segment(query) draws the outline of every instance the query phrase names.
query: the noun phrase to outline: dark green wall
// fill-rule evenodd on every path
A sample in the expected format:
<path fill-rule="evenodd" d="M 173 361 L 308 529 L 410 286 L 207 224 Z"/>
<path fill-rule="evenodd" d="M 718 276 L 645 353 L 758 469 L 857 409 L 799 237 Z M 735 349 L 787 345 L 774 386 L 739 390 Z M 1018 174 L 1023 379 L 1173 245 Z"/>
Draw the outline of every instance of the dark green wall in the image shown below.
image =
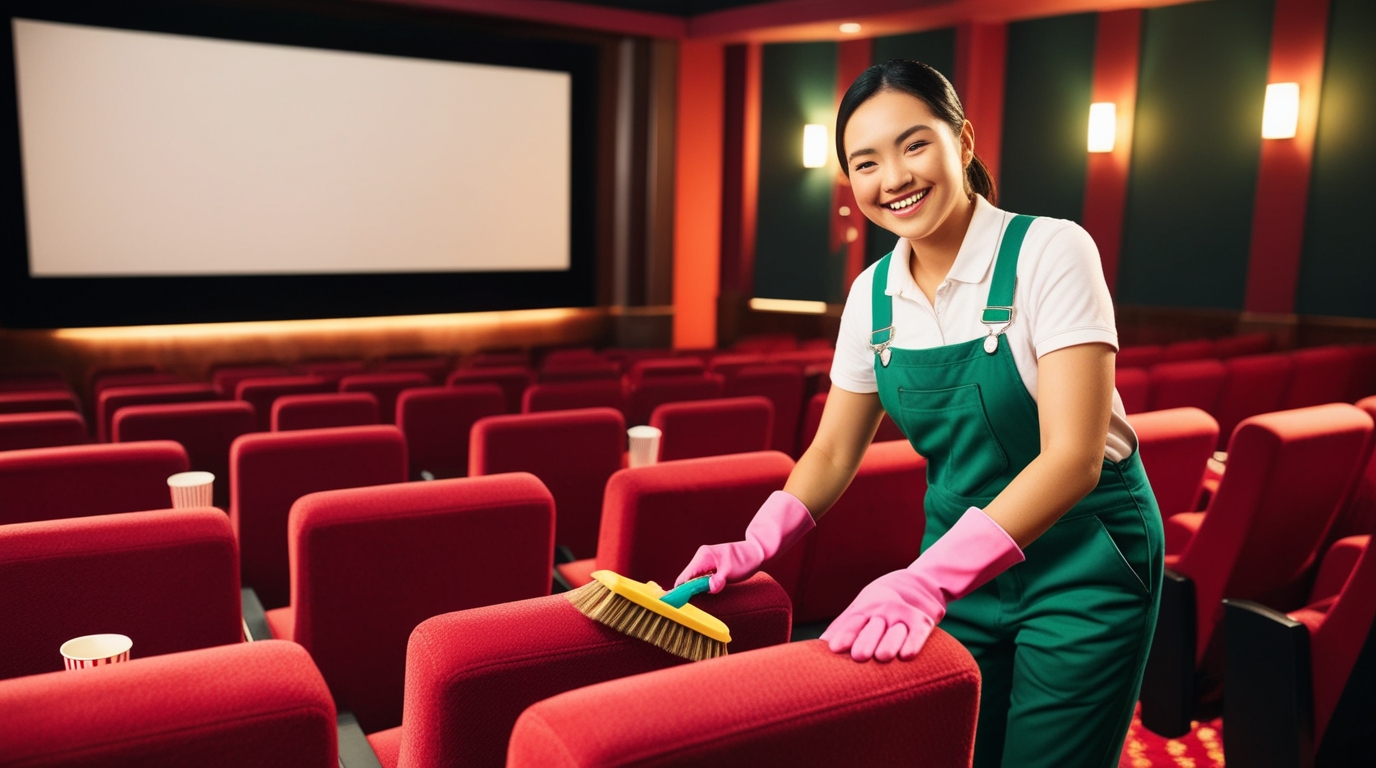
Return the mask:
<path fill-rule="evenodd" d="M 833 178 L 837 170 L 833 158 L 825 168 L 807 169 L 802 166 L 803 125 L 814 122 L 834 127 L 837 71 L 837 45 L 833 43 L 787 43 L 762 46 L 760 161 L 754 277 L 754 295 L 758 297 L 838 302 L 844 301 L 844 249 L 830 253 L 830 212 Z"/>
<path fill-rule="evenodd" d="M 1077 14 L 1009 24 L 1008 35 L 999 191 L 999 206 L 1009 211 L 1081 221 L 1084 200 L 1088 111 L 1092 95 L 1097 14 Z M 979 149 L 979 125 L 975 125 L 977 153 Z"/>
<path fill-rule="evenodd" d="M 1370 0 L 1335 0 L 1331 1 L 1328 45 L 1296 305 L 1297 313 L 1376 318 L 1376 250 L 1369 223 L 1372 217 L 1371 192 L 1376 175 L 1376 143 L 1370 134 L 1376 123 L 1376 18 L 1376 4 Z"/>
<path fill-rule="evenodd" d="M 926 63 L 939 71 L 958 88 L 955 82 L 955 49 L 956 35 L 954 27 L 916 33 L 875 38 L 872 47 L 872 63 L 880 63 L 897 58 L 913 59 Z M 871 223 L 867 223 L 865 264 L 873 263 L 891 251 L 896 241 L 895 235 Z"/>
<path fill-rule="evenodd" d="M 1256 178 L 1259 163 L 1261 114 L 1268 71 L 1273 4 L 1270 0 L 1213 0 L 1145 11 L 1131 166 L 1117 292 L 1120 303 L 1241 310 L 1243 306 Z"/>

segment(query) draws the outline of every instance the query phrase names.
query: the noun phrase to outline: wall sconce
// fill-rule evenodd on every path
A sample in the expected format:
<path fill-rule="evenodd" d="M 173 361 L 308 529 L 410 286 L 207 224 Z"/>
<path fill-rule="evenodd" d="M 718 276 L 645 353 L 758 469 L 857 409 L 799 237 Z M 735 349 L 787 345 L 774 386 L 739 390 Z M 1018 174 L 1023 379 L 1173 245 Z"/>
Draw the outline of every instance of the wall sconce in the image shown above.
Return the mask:
<path fill-rule="evenodd" d="M 1088 153 L 1108 153 L 1113 151 L 1116 137 L 1116 105 L 1112 102 L 1097 102 L 1090 105 L 1088 132 Z"/>
<path fill-rule="evenodd" d="M 819 124 L 808 124 L 804 126 L 803 143 L 803 164 L 805 168 L 818 168 L 825 167 L 828 155 L 827 138 L 827 129 L 825 125 Z"/>
<path fill-rule="evenodd" d="M 1281 139 L 1292 138 L 1296 135 L 1299 111 L 1299 86 L 1297 82 L 1268 84 L 1266 89 L 1263 118 L 1262 135 L 1263 139 Z"/>

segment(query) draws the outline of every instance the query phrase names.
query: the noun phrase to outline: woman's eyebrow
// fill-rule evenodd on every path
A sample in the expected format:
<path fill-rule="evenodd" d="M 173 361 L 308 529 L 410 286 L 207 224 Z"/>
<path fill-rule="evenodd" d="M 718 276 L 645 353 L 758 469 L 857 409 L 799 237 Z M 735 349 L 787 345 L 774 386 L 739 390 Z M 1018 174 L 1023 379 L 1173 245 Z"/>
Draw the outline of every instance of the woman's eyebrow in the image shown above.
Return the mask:
<path fill-rule="evenodd" d="M 899 134 L 894 141 L 894 145 L 900 145 L 906 140 L 914 134 L 926 130 L 930 130 L 929 126 L 923 124 L 919 124 L 911 127 Z M 876 150 L 869 148 L 862 148 L 854 151 L 847 156 L 847 161 L 853 161 L 857 156 L 876 154 Z"/>

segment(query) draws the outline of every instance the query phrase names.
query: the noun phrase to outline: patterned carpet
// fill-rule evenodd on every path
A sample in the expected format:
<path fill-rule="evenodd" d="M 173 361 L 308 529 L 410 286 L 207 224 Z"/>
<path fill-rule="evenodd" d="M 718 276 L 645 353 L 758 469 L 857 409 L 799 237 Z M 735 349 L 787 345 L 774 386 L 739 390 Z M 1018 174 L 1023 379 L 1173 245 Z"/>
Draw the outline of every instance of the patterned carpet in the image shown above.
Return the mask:
<path fill-rule="evenodd" d="M 1200 723 L 1193 723 L 1192 731 L 1184 736 L 1176 739 L 1165 739 L 1143 727 L 1139 716 L 1135 715 L 1126 740 L 1119 764 L 1120 768 L 1212 768 L 1224 766 L 1221 719 Z"/>

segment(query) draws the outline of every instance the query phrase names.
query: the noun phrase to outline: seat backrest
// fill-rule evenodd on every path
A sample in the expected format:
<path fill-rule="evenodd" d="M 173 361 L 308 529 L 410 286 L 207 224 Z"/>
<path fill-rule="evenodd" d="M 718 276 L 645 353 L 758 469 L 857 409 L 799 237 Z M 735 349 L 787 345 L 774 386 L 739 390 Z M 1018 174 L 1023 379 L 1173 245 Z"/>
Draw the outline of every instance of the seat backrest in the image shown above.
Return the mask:
<path fill-rule="evenodd" d="M 1368 537 L 1361 556 L 1337 598 L 1327 610 L 1322 622 L 1310 634 L 1310 653 L 1313 682 L 1314 744 L 1321 742 L 1364 646 L 1369 646 L 1368 636 L 1376 625 L 1376 550 Z"/>
<path fill-rule="evenodd" d="M 257 421 L 253 406 L 243 401 L 212 401 L 161 405 L 128 406 L 119 410 L 113 423 L 112 440 L 117 443 L 160 439 L 177 441 L 187 452 L 190 469 L 211 472 L 215 477 L 214 489 L 215 505 L 227 508 L 229 480 L 229 450 L 235 439 L 256 429 Z"/>
<path fill-rule="evenodd" d="M 740 540 L 756 511 L 772 492 L 782 488 L 794 463 L 786 454 L 768 451 L 675 461 L 619 471 L 607 482 L 595 566 L 644 582 L 653 581 L 665 586 L 671 585 L 701 544 Z M 796 587 L 802 552 L 798 546 L 765 564 L 765 568 L 791 595 Z"/>
<path fill-rule="evenodd" d="M 924 498 L 927 487 L 927 462 L 904 440 L 871 443 L 851 484 L 800 547 L 804 550 L 801 571 L 794 594 L 794 620 L 800 624 L 822 621 L 839 615 L 862 588 L 886 572 L 905 568 L 920 555 L 925 527 Z"/>
<path fill-rule="evenodd" d="M 253 433 L 241 436 L 230 447 L 230 519 L 240 546 L 241 576 L 245 586 L 253 586 L 266 609 L 287 606 L 289 599 L 287 524 L 290 508 L 301 496 L 318 491 L 405 482 L 407 465 L 405 438 L 395 426 L 380 425 L 269 433 Z"/>
<path fill-rule="evenodd" d="M 654 409 L 663 403 L 709 399 L 723 396 L 724 380 L 716 374 L 684 376 L 648 376 L 631 385 L 627 417 L 628 426 L 647 425 Z"/>
<path fill-rule="evenodd" d="M 407 438 L 410 479 L 420 479 L 423 472 L 429 472 L 433 477 L 444 478 L 462 477 L 468 472 L 471 428 L 479 419 L 504 413 L 506 404 L 502 390 L 496 384 L 476 384 L 448 387 L 431 387 L 408 389 L 397 398 L 396 423 Z"/>
<path fill-rule="evenodd" d="M 236 385 L 235 398 L 250 403 L 255 409 L 257 425 L 256 431 L 269 431 L 271 427 L 271 415 L 276 399 L 289 395 L 333 392 L 336 386 L 328 377 L 309 375 L 306 376 L 285 376 L 262 378 L 251 378 L 242 380 Z"/>
<path fill-rule="evenodd" d="M 317 376 L 328 379 L 336 389 L 339 380 L 348 375 L 367 372 L 367 364 L 361 360 L 317 360 L 302 362 L 296 366 L 300 373 L 307 375 Z"/>
<path fill-rule="evenodd" d="M 769 361 L 764 353 L 728 353 L 715 355 L 708 366 L 709 371 L 723 376 L 728 379 L 738 371 L 745 367 L 765 364 Z"/>
<path fill-rule="evenodd" d="M 1327 346 L 1294 350 L 1290 355 L 1294 368 L 1281 404 L 1281 408 L 1288 409 L 1346 401 L 1350 385 L 1352 366 L 1352 353 L 1348 348 L 1339 346 Z"/>
<path fill-rule="evenodd" d="M 379 424 L 378 399 L 370 392 L 354 392 L 348 393 L 330 392 L 314 394 L 286 395 L 277 398 L 272 405 L 271 420 L 271 431 L 284 431 Z"/>
<path fill-rule="evenodd" d="M 1338 538 L 1354 535 L 1376 535 L 1376 431 L 1368 444 L 1363 469 L 1350 490 L 1328 539 L 1330 543 Z M 1359 400 L 1356 405 L 1376 421 L 1376 395 Z"/>
<path fill-rule="evenodd" d="M 166 508 L 170 501 L 170 492 L 166 482 L 169 475 L 189 470 L 188 455 L 180 444 L 170 441 L 147 441 L 136 443 L 78 445 L 7 451 L 0 455 L 0 524 Z"/>
<path fill-rule="evenodd" d="M 1259 415 L 1241 423 L 1230 441 L 1227 468 L 1197 532 L 1182 553 L 1175 569 L 1195 581 L 1197 612 L 1197 656 L 1202 659 L 1214 634 L 1224 597 L 1272 602 L 1295 587 L 1297 578 L 1310 566 L 1357 468 L 1357 460 L 1372 431 L 1372 418 L 1351 404 L 1332 404 Z M 1294 606 L 1281 605 L 1272 606 L 1285 611 Z"/>
<path fill-rule="evenodd" d="M 86 424 L 78 412 L 71 410 L 22 413 L 0 413 L 0 451 L 85 444 L 89 441 Z"/>
<path fill-rule="evenodd" d="M 452 359 L 446 356 L 422 356 L 418 357 L 405 357 L 388 359 L 380 361 L 377 366 L 377 371 L 386 373 L 409 372 L 416 372 L 424 374 L 432 385 L 442 385 L 447 375 L 454 367 Z"/>
<path fill-rule="evenodd" d="M 1186 407 L 1128 415 L 1128 421 L 1137 436 L 1139 453 L 1163 516 L 1195 510 L 1208 461 L 1217 443 L 1218 425 L 1216 420 L 1202 409 Z"/>
<path fill-rule="evenodd" d="M 467 368 L 523 367 L 530 368 L 532 361 L 532 356 L 528 350 L 485 350 L 476 352 L 466 358 L 463 362 L 463 366 Z"/>
<path fill-rule="evenodd" d="M 267 378 L 292 375 L 290 369 L 285 366 L 272 364 L 259 364 L 257 365 L 241 365 L 219 366 L 212 369 L 210 376 L 210 380 L 221 398 L 234 398 L 239 381 L 252 378 Z"/>
<path fill-rule="evenodd" d="M 609 478 L 622 467 L 626 425 L 620 411 L 609 408 L 588 408 L 545 413 L 496 415 L 477 420 L 470 435 L 468 475 L 473 476 L 491 475 L 512 472 L 529 472 L 541 480 L 554 498 L 556 513 L 555 539 L 557 543 L 570 549 L 576 557 L 589 558 L 595 554 L 606 483 Z"/>
<path fill-rule="evenodd" d="M 1217 358 L 1225 359 L 1241 355 L 1270 353 L 1274 348 L 1275 340 L 1271 333 L 1263 332 L 1254 333 L 1223 337 L 1216 339 L 1214 353 Z"/>
<path fill-rule="evenodd" d="M 378 400 L 380 422 L 386 424 L 395 424 L 397 416 L 396 404 L 399 397 L 405 390 L 433 386 L 427 374 L 416 372 L 356 374 L 344 377 L 338 382 L 338 392 L 371 392 Z"/>
<path fill-rule="evenodd" d="M 653 765 L 657 766 L 918 765 L 940 768 L 967 767 L 972 761 L 980 684 L 977 665 L 962 645 L 938 629 L 915 660 L 901 663 L 844 663 L 819 640 L 792 643 L 610 681 L 570 691 L 534 704 L 521 715 L 512 732 L 508 768 Z M 635 713 L 628 717 L 611 717 L 607 713 Z M 711 706 L 694 706 L 685 702 L 712 702 Z"/>
<path fill-rule="evenodd" d="M 1376 396 L 1376 343 L 1364 345 L 1349 348 L 1352 363 L 1349 390 L 1346 400 L 1354 403 L 1367 397 Z"/>
<path fill-rule="evenodd" d="M 0 753 L 8 764 L 72 768 L 120 765 L 181 765 L 202 768 L 232 768 L 243 765 L 312 768 L 338 768 L 336 712 L 323 680 L 304 650 L 289 642 L 265 641 L 191 651 L 152 658 L 140 658 L 87 673 L 60 672 L 0 682 L 0 710 L 5 712 L 5 727 L 0 729 Z"/>
<path fill-rule="evenodd" d="M 100 633 L 121 633 L 133 639 L 132 656 L 139 658 L 237 642 L 242 638 L 237 551 L 228 519 L 216 508 L 135 512 L 0 526 L 0 636 L 0 679 L 63 670 L 59 646 L 71 638 Z"/>
<path fill-rule="evenodd" d="M 341 708 L 353 711 L 365 731 L 376 731 L 400 725 L 407 639 L 417 624 L 437 614 L 549 594 L 553 561 L 554 500 L 533 474 L 509 474 L 329 491 L 304 496 L 293 505 L 288 528 L 291 552 L 294 640 L 309 650 Z"/>
<path fill-rule="evenodd" d="M 649 423 L 662 431 L 658 460 L 663 461 L 770 450 L 773 435 L 774 407 L 770 400 L 762 396 L 719 397 L 708 400 L 666 403 L 659 406 L 652 412 Z"/>
<path fill-rule="evenodd" d="M 1155 344 L 1144 344 L 1122 346 L 1117 353 L 1115 359 L 1115 366 L 1119 368 L 1146 368 L 1163 361 L 1164 357 L 1164 346 Z"/>
<path fill-rule="evenodd" d="M 539 381 L 545 383 L 597 380 L 621 380 L 621 368 L 618 363 L 598 358 L 580 360 L 568 360 L 561 362 L 546 362 L 542 367 L 538 377 Z"/>
<path fill-rule="evenodd" d="M 1149 411 L 1155 411 L 1185 407 L 1194 407 L 1211 414 L 1216 411 L 1226 372 L 1225 366 L 1220 361 L 1211 359 L 1192 360 L 1162 363 L 1148 368 L 1149 388 Z"/>
<path fill-rule="evenodd" d="M 504 391 L 507 413 L 520 413 L 522 408 L 522 400 L 525 390 L 534 383 L 535 375 L 531 368 L 523 366 L 493 366 L 460 369 L 452 372 L 446 377 L 446 385 L 451 386 L 490 383 L 499 386 Z"/>
<path fill-rule="evenodd" d="M 80 405 L 75 395 L 66 389 L 45 389 L 32 391 L 0 391 L 0 414 L 8 414 L 67 410 L 80 412 Z"/>
<path fill-rule="evenodd" d="M 1162 355 L 1162 362 L 1171 362 L 1197 360 L 1214 357 L 1216 353 L 1216 343 L 1210 339 L 1192 339 L 1168 343 L 1164 348 Z"/>
<path fill-rule="evenodd" d="M 115 415 L 122 408 L 135 405 L 162 404 L 209 401 L 219 399 L 213 386 L 207 383 L 174 383 L 170 384 L 153 384 L 141 386 L 111 387 L 103 389 L 97 400 L 97 439 L 101 442 L 112 442 L 112 431 Z"/>
<path fill-rule="evenodd" d="M 730 397 L 763 396 L 770 400 L 774 407 L 773 430 L 769 447 L 796 457 L 799 453 L 798 444 L 799 427 L 803 406 L 805 383 L 801 366 L 783 364 L 744 367 L 725 381 L 723 396 Z"/>
<path fill-rule="evenodd" d="M 58 390 L 71 391 L 71 386 L 63 370 L 44 368 L 8 368 L 0 369 L 0 392 Z"/>
<path fill-rule="evenodd" d="M 627 372 L 630 381 L 633 386 L 645 378 L 699 376 L 706 372 L 706 366 L 701 359 L 694 357 L 657 357 L 637 360 L 631 364 Z"/>
<path fill-rule="evenodd" d="M 525 390 L 520 411 L 526 413 L 601 407 L 614 408 L 625 416 L 628 404 L 627 397 L 621 379 L 535 383 Z"/>
<path fill-rule="evenodd" d="M 1293 364 L 1289 355 L 1277 353 L 1239 356 L 1225 360 L 1225 380 L 1214 416 L 1218 420 L 1220 431 L 1218 449 L 1223 451 L 1237 426 L 1246 418 L 1279 410 L 1293 370 Z"/>
<path fill-rule="evenodd" d="M 587 685 L 691 662 L 587 618 L 561 594 L 439 615 L 420 623 L 412 634 L 407 648 L 405 706 L 398 764 L 439 768 L 499 768 L 505 764 L 509 735 L 521 712 L 542 699 Z M 731 631 L 730 655 L 789 642 L 790 604 L 785 592 L 766 574 L 758 574 L 719 593 L 694 597 L 693 604 L 724 622 Z"/>
<path fill-rule="evenodd" d="M 1115 388 L 1123 404 L 1125 413 L 1129 414 L 1147 411 L 1149 407 L 1150 391 L 1150 380 L 1146 369 L 1134 367 L 1116 367 L 1115 372 Z"/>

